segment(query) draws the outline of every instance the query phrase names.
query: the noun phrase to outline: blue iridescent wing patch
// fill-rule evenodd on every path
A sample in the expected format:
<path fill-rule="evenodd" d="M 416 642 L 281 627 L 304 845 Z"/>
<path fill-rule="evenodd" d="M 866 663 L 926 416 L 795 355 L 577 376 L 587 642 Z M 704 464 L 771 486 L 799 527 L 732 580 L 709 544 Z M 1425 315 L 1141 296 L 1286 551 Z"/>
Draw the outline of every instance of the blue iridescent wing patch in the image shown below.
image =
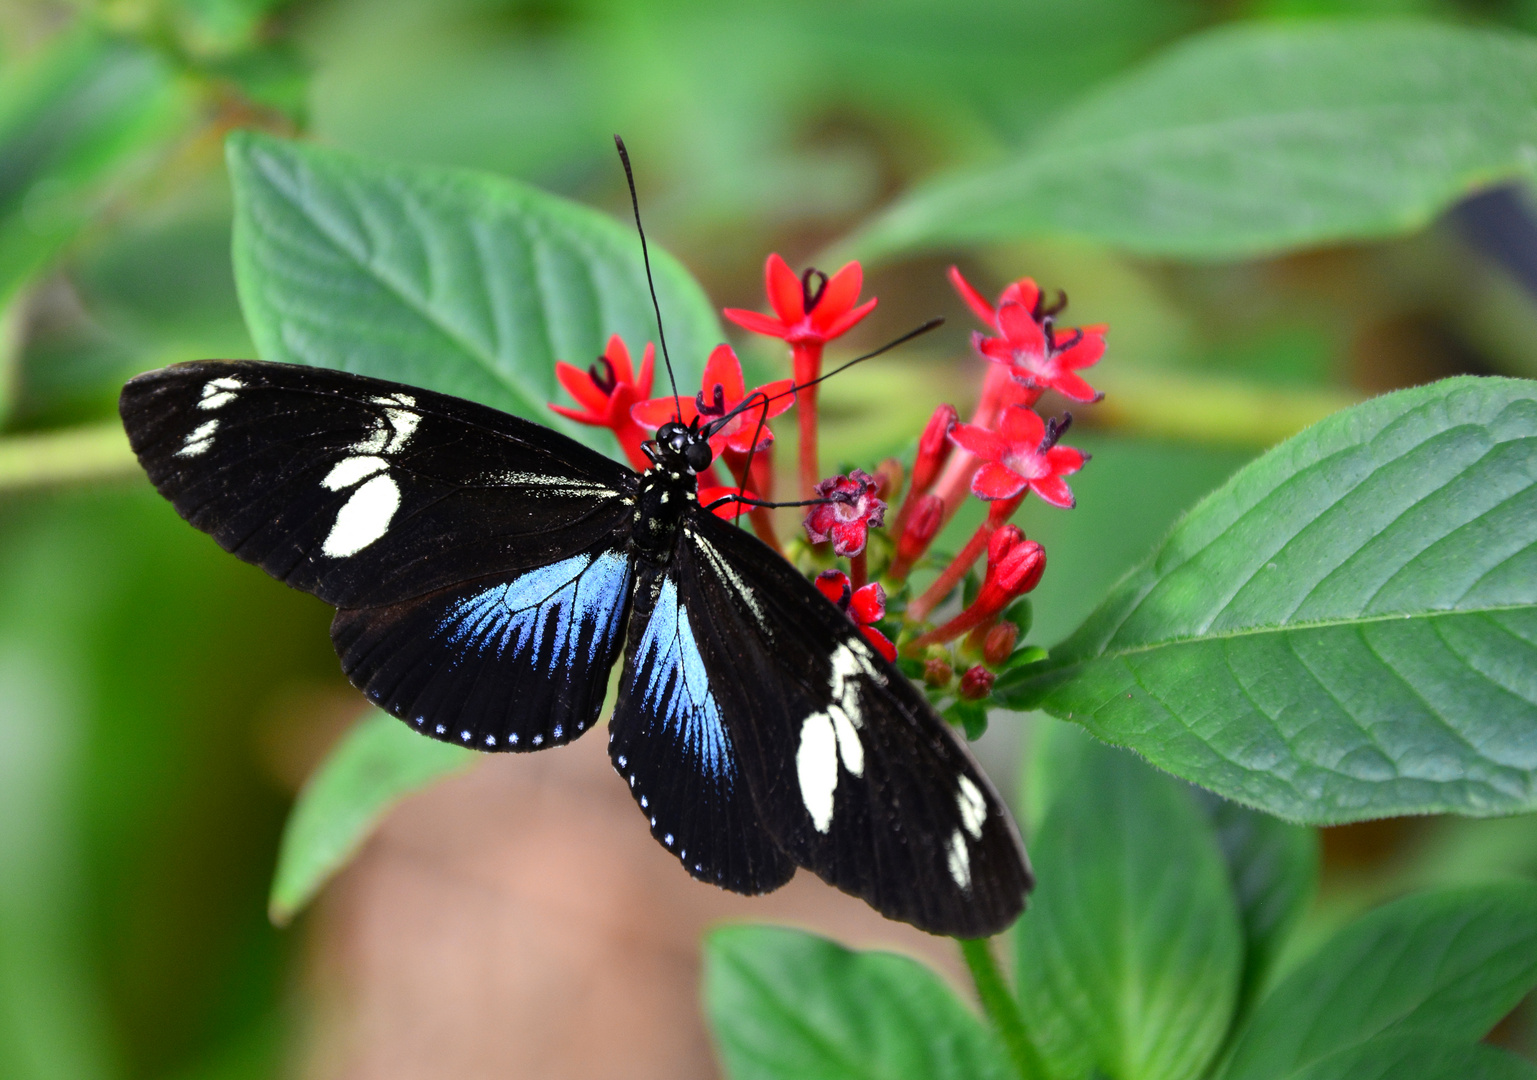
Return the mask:
<path fill-rule="evenodd" d="M 594 725 L 601 711 L 608 673 L 619 653 L 634 573 L 631 557 L 621 549 L 606 548 L 579 553 L 498 579 L 467 584 L 403 604 L 337 613 L 332 635 L 350 678 L 377 702 L 428 735 L 487 751 L 532 751 L 571 741 Z"/>
<path fill-rule="evenodd" d="M 652 834 L 694 877 L 744 893 L 761 893 L 779 887 L 793 875 L 795 866 L 759 825 L 758 814 L 739 767 L 739 751 L 726 725 L 718 693 L 705 667 L 696 638 L 697 613 L 690 612 L 671 573 L 643 570 L 637 588 L 619 700 L 610 723 L 610 758 L 648 821 Z"/>

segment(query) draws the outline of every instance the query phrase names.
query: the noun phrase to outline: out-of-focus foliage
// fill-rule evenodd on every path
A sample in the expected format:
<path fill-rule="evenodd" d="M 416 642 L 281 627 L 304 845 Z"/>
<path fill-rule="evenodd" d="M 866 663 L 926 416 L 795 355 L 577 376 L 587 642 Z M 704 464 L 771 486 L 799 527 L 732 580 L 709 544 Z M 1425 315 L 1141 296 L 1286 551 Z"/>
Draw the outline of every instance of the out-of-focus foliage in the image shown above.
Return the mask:
<path fill-rule="evenodd" d="M 300 930 L 277 935 L 263 914 L 287 802 L 363 706 L 342 682 L 325 636 L 326 611 L 224 555 L 145 489 L 113 432 L 115 393 L 129 374 L 182 359 L 254 355 L 268 329 L 244 326 L 230 253 L 235 207 L 224 136 L 245 127 L 393 160 L 405 175 L 421 165 L 476 166 L 609 211 L 621 237 L 629 207 L 609 136 L 626 134 L 653 237 L 701 279 L 712 303 L 757 306 L 763 254 L 778 249 L 797 266 L 947 173 L 1005 175 L 1072 122 L 1076 147 L 1180 112 L 1184 93 L 1130 106 L 1180 70 L 1199 99 L 1237 109 L 1252 99 L 1188 65 L 1215 41 L 1333 34 L 1293 20 L 1409 15 L 1537 30 L 1537 5 L 1445 0 L 1045 0 L 793 2 L 676 0 L 14 0 L 0 9 L 0 814 L 0 1076 L 31 1077 L 267 1077 L 296 1052 L 304 1006 L 291 971 Z M 1072 515 L 1028 508 L 1022 525 L 1052 553 L 1035 605 L 1038 639 L 1058 642 L 1184 511 L 1255 453 L 1360 397 L 1461 372 L 1537 375 L 1537 273 L 1521 260 L 1525 190 L 1487 195 L 1426 226 L 1423 219 L 1468 177 L 1461 165 L 1423 180 L 1432 194 L 1382 228 L 1317 230 L 1309 238 L 1389 237 L 1276 256 L 1269 224 L 1220 265 L 1138 258 L 1084 241 L 973 242 L 942 250 L 988 290 L 1024 272 L 1072 292 L 1075 319 L 1113 325 L 1098 425 L 1075 440 L 1095 454 Z M 1236 1014 L 1259 1016 L 1269 978 L 1363 907 L 1407 887 L 1537 873 L 1537 829 L 1530 819 L 1433 823 L 1394 861 L 1363 871 L 1324 859 L 1321 904 L 1288 936 L 1311 892 L 1310 833 L 1244 839 L 1213 815 L 1244 935 Z M 902 450 L 936 396 L 966 405 L 976 374 L 965 354 L 971 322 L 928 257 L 886 263 L 869 281 L 882 304 L 847 354 L 941 313 L 952 323 L 917 349 L 827 384 L 825 446 L 833 456 Z M 1506 1059 L 1404 1033 L 1341 1046 L 1306 1067 L 1318 1077 L 1399 1066 L 1511 1075 Z M 980 749 L 998 777 L 1012 774 L 1017 747 L 999 722 Z M 1114 171 L 1089 175 L 1101 209 L 1132 221 L 1147 201 L 1115 206 L 1104 186 Z M 779 354 L 743 345 L 749 367 L 781 378 Z M 1492 153 L 1474 181 L 1506 174 L 1510 156 Z M 1184 38 L 1234 20 L 1251 25 L 1202 42 Z M 864 969 L 862 959 L 826 952 L 827 970 Z M 705 320 L 667 301 L 678 332 Z M 985 1045 L 950 1002 L 962 1043 Z M 610 328 L 588 327 L 569 339 L 576 349 Z M 895 968 L 880 957 L 872 986 Z"/>

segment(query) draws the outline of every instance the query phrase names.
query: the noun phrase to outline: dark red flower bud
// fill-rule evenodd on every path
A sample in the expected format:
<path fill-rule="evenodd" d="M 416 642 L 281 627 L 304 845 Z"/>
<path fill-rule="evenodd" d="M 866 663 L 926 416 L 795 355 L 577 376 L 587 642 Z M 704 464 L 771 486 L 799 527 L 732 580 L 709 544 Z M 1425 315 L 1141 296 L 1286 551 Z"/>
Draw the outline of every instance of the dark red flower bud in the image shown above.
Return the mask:
<path fill-rule="evenodd" d="M 1006 525 L 996 530 L 989 541 L 986 576 L 972 608 L 981 621 L 997 614 L 1011 601 L 1036 587 L 1044 572 L 1046 560 L 1044 548 L 1036 542 L 1028 540 L 1016 526 Z"/>
<path fill-rule="evenodd" d="M 913 470 L 912 489 L 914 493 L 925 493 L 932 486 L 949 457 L 953 445 L 948 437 L 952 427 L 958 420 L 958 415 L 954 407 L 948 404 L 941 404 L 934 412 L 920 437 Z"/>
<path fill-rule="evenodd" d="M 1014 623 L 1005 621 L 996 624 L 987 630 L 982 646 L 982 654 L 985 663 L 992 667 L 1000 667 L 1012 655 L 1019 636 L 1019 629 Z"/>
<path fill-rule="evenodd" d="M 945 660 L 938 658 L 932 658 L 926 661 L 924 669 L 924 680 L 930 686 L 937 688 L 948 686 L 954 676 L 953 667 Z"/>
<path fill-rule="evenodd" d="M 967 700 L 983 700 L 990 695 L 996 678 L 994 674 L 981 665 L 975 665 L 964 673 L 961 679 L 958 693 L 961 698 Z"/>

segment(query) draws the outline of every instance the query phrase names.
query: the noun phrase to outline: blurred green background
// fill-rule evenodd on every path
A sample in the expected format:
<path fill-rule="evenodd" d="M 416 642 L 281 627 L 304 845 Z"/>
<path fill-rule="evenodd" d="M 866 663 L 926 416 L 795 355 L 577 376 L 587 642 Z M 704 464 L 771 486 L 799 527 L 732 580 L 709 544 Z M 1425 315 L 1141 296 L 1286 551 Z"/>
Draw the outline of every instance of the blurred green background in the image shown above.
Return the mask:
<path fill-rule="evenodd" d="M 465 165 L 505 173 L 623 215 L 625 195 L 608 136 L 623 131 L 635 156 L 650 231 L 695 271 L 717 304 L 761 308 L 761 260 L 773 249 L 800 267 L 926 176 L 1001 159 L 1085 93 L 1186 36 L 1222 22 L 1405 15 L 1537 31 L 1533 0 L 846 0 L 842 3 L 669 0 L 120 0 L 0 0 L 0 1077 L 226 1078 L 287 1075 L 302 1049 L 307 1000 L 299 965 L 305 927 L 279 933 L 265 922 L 265 895 L 285 810 L 306 772 L 358 711 L 327 642 L 328 609 L 230 558 L 179 521 L 125 457 L 114 425 L 117 390 L 134 373 L 187 358 L 251 356 L 229 263 L 231 205 L 221 141 L 235 127 L 255 127 L 406 161 Z M 866 466 L 907 444 L 936 398 L 968 405 L 977 372 L 966 352 L 971 321 L 942 278 L 952 259 L 987 293 L 1024 273 L 1072 295 L 1071 321 L 1110 323 L 1110 354 L 1092 381 L 1110 393 L 1071 440 L 1094 453 L 1071 515 L 1032 505 L 1022 523 L 1049 548 L 1050 568 L 1036 599 L 1038 641 L 1060 639 L 1184 509 L 1265 446 L 1359 397 L 1460 372 L 1537 375 L 1537 231 L 1521 190 L 1496 188 L 1401 238 L 1240 262 L 1172 262 L 1063 241 L 970 248 L 881 263 L 867 277 L 882 306 L 845 344 L 850 355 L 940 313 L 951 324 L 882 368 L 834 381 L 825 390 L 828 459 Z M 1318 932 L 1346 912 L 1412 884 L 1537 871 L 1537 826 L 1517 820 L 1388 822 L 1327 831 Z M 1005 785 L 1022 750 L 1021 725 L 998 719 L 984 751 Z M 758 342 L 737 342 L 765 376 L 782 361 Z"/>

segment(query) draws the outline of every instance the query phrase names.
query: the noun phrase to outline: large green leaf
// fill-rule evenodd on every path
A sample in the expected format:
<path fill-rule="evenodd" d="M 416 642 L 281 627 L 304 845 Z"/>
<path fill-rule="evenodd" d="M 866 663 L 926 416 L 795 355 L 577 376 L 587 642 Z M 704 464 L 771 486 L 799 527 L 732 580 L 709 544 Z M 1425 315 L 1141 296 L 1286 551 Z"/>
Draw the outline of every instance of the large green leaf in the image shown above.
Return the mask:
<path fill-rule="evenodd" d="M 87 29 L 63 35 L 26 63 L 9 69 L 0 80 L 0 307 L 136 176 L 190 117 L 191 94 L 166 61 L 152 49 Z"/>
<path fill-rule="evenodd" d="M 284 924 L 310 901 L 322 886 L 351 858 L 389 808 L 405 796 L 443 776 L 470 767 L 477 758 L 473 752 L 457 746 L 424 738 L 395 718 L 373 710 L 348 733 L 307 782 L 286 823 L 268 908 L 273 921 Z"/>
<path fill-rule="evenodd" d="M 1485 816 L 1537 807 L 1537 382 L 1466 377 L 1388 395 L 1338 413 L 1267 453 L 1202 502 L 1045 663 L 1003 676 L 998 689 L 1015 707 L 1040 707 L 1143 754 L 1155 764 L 1233 799 L 1298 821 L 1341 822 L 1394 814 L 1451 811 Z"/>
<path fill-rule="evenodd" d="M 1219 845 L 1226 861 L 1244 932 L 1245 954 L 1241 1006 L 1247 1004 L 1263 982 L 1288 935 L 1314 898 L 1318 877 L 1319 847 L 1316 831 L 1237 804 L 1199 788 L 1190 789 L 1216 829 Z"/>
<path fill-rule="evenodd" d="M 1381 907 L 1350 924 L 1294 970 L 1259 1004 L 1219 1075 L 1220 1080 L 1262 1080 L 1291 1075 L 1384 1033 L 1432 1035 L 1443 1040 L 1477 1041 L 1537 983 L 1537 888 L 1523 882 L 1418 894 Z"/>
<path fill-rule="evenodd" d="M 609 334 L 621 334 L 635 354 L 658 335 L 635 230 L 588 208 L 503 178 L 464 170 L 391 164 L 253 133 L 235 133 L 227 146 L 236 199 L 234 254 L 241 303 L 261 357 L 343 369 L 471 398 L 590 439 L 599 437 L 559 418 L 546 407 L 557 395 L 553 366 L 557 358 L 585 367 L 601 352 Z M 657 249 L 651 262 L 682 392 L 692 392 L 706 352 L 722 338 L 716 315 L 696 283 L 677 262 Z M 665 393 L 666 377 L 658 356 L 656 394 Z"/>
<path fill-rule="evenodd" d="M 1003 241 L 1044 235 L 1086 237 L 1142 253 L 1191 257 L 1236 257 L 1344 240 L 1395 235 L 1420 227 L 1461 194 L 1503 178 L 1530 174 L 1537 161 L 1537 42 L 1510 34 L 1412 22 L 1328 22 L 1312 24 L 1254 23 L 1222 28 L 1183 43 L 1068 113 L 1012 160 L 919 188 L 842 247 L 866 259 L 916 249 Z"/>
<path fill-rule="evenodd" d="M 1389 1036 L 1380 1037 L 1328 1056 L 1300 1069 L 1266 1074 L 1276 1080 L 1448 1080 L 1537 1080 L 1537 1067 L 1511 1053 L 1478 1043 L 1454 1042 L 1432 1036 Z"/>
<path fill-rule="evenodd" d="M 1183 1080 L 1198 1075 L 1220 1046 L 1228 1029 L 1239 988 L 1243 949 L 1237 908 L 1214 830 L 1182 784 L 1156 772 L 1130 754 L 1099 743 L 1066 726 L 1056 734 L 1042 767 L 1052 770 L 1051 794 L 1031 848 L 1040 884 L 1016 929 L 1018 986 L 1022 1010 L 1038 1047 L 1058 1076 L 1083 1076 L 1094 1065 L 1113 1080 Z"/>
<path fill-rule="evenodd" d="M 824 939 L 795 930 L 760 926 L 733 926 L 714 931 L 705 941 L 704 1004 L 726 1071 L 735 1080 L 1002 1080 L 1013 1075 L 1000 1043 L 930 969 L 910 959 L 890 954 L 851 951 Z"/>

